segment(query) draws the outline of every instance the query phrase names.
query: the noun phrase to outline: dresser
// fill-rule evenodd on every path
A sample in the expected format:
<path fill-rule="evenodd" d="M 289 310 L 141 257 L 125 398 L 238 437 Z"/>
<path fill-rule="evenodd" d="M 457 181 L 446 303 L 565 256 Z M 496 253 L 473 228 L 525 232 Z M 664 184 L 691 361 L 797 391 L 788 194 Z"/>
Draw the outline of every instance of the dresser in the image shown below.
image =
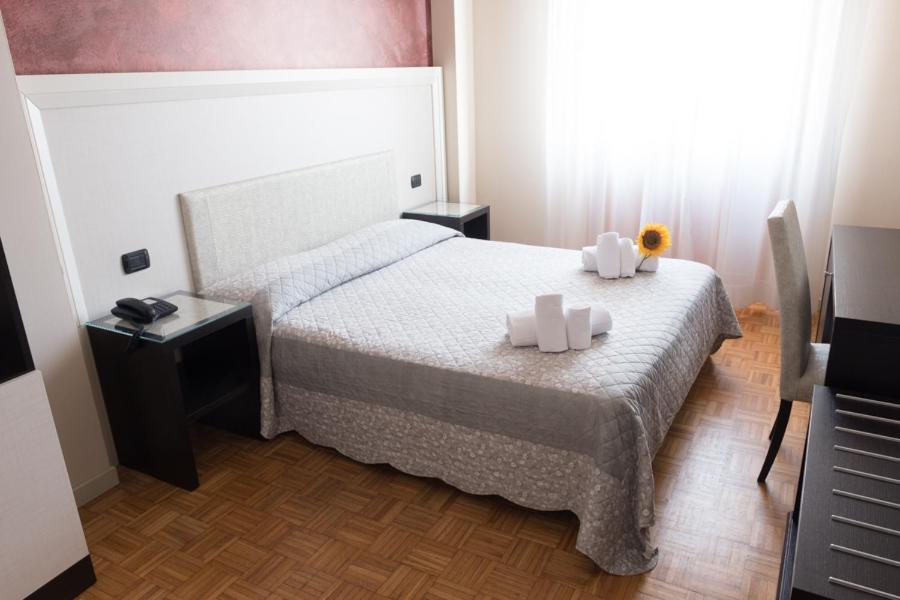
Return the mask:
<path fill-rule="evenodd" d="M 814 392 L 801 486 L 794 512 L 788 518 L 784 564 L 781 579 L 781 598 L 851 600 L 873 598 L 900 599 L 900 403 L 891 398 L 847 393 L 819 385 Z"/>
<path fill-rule="evenodd" d="M 900 229 L 842 226 L 836 226 L 833 232 L 818 330 L 821 341 L 831 343 L 825 385 L 900 397 Z"/>
<path fill-rule="evenodd" d="M 818 340 L 831 344 L 825 386 L 817 386 L 813 395 L 809 429 L 794 509 L 788 517 L 778 595 L 781 599 L 900 600 L 900 230 L 876 228 L 836 226 L 833 232 L 819 321 L 816 330 Z"/>

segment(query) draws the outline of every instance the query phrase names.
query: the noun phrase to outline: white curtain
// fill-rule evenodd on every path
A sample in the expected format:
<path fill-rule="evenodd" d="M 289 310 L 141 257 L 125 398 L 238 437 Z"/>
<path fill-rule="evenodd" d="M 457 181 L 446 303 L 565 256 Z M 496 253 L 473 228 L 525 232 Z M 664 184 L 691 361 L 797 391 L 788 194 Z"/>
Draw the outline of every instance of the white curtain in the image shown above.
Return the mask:
<path fill-rule="evenodd" d="M 856 0 L 549 0 L 547 119 L 547 242 L 574 249 L 590 243 L 603 230 L 634 237 L 642 223 L 661 222 L 673 233 L 672 256 L 706 262 L 720 273 L 736 306 L 758 301 L 777 306 L 765 218 L 778 200 L 791 199 L 797 203 L 806 244 L 814 298 L 820 288 L 831 223 L 831 207 L 841 136 L 864 24 L 866 2 Z"/>

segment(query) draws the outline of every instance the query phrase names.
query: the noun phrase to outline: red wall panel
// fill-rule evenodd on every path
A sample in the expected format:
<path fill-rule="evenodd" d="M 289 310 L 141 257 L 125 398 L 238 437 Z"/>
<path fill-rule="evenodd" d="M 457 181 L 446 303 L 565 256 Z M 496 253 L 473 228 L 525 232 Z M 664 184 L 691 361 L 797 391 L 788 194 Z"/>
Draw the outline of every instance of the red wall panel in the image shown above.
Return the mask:
<path fill-rule="evenodd" d="M 245 69 L 425 66 L 431 63 L 429 0 L 0 0 L 0 6 L 17 74 L 83 73 Z"/>

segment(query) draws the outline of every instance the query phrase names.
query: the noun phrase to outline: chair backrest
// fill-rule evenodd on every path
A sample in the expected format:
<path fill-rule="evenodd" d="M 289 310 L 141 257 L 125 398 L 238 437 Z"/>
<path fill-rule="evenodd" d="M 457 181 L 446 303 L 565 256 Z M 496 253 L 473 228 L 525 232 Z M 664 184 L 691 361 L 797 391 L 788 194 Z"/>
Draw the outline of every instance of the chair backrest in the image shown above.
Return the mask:
<path fill-rule="evenodd" d="M 806 258 L 796 208 L 792 201 L 783 201 L 776 206 L 768 218 L 768 229 L 773 255 L 780 307 L 781 351 L 781 390 L 791 386 L 788 382 L 798 379 L 805 372 L 810 354 L 811 314 L 810 292 Z"/>

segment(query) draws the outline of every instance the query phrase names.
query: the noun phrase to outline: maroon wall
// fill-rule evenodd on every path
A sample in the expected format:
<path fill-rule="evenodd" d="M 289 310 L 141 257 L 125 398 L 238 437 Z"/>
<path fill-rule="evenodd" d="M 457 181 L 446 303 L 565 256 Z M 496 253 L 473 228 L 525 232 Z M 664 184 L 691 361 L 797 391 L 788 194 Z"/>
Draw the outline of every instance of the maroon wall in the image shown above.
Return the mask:
<path fill-rule="evenodd" d="M 431 60 L 429 0 L 0 0 L 0 6 L 17 74 L 28 74 L 301 68 L 428 66 Z"/>

